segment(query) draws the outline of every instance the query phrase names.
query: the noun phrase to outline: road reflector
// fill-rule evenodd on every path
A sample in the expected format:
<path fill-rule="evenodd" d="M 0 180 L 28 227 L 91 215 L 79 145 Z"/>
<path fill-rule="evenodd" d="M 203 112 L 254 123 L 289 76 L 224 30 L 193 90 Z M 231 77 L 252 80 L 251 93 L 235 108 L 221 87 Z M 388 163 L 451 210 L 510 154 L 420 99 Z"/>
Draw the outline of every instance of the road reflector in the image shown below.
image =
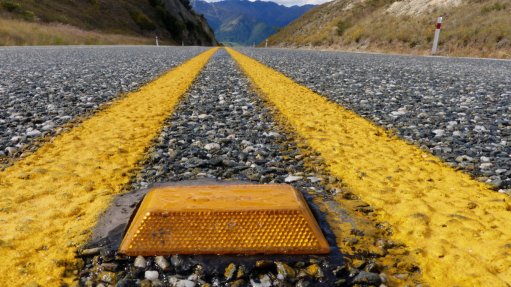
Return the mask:
<path fill-rule="evenodd" d="M 169 186 L 152 189 L 144 198 L 124 237 L 119 252 L 131 256 L 141 255 L 146 256 L 181 254 L 329 254 L 329 246 L 302 195 L 289 185 L 209 185 L 205 186 Z"/>

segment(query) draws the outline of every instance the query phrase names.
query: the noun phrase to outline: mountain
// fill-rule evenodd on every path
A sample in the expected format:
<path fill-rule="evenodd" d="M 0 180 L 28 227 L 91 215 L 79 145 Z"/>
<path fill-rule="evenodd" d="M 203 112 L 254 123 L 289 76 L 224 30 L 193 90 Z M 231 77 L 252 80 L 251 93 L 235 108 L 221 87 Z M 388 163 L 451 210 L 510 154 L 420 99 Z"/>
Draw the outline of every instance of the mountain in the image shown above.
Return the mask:
<path fill-rule="evenodd" d="M 336 49 L 357 50 L 427 54 L 431 49 L 437 17 L 444 16 L 440 40 L 439 53 L 447 55 L 484 56 L 507 58 L 511 57 L 511 0 L 342 0 L 336 0 L 316 7 L 268 39 L 270 45 L 282 47 L 308 47 L 313 46 Z"/>
<path fill-rule="evenodd" d="M 46 0 L 42 1 L 24 0 L 0 0 L 0 19 L 9 23 L 27 22 L 27 25 L 36 24 L 41 27 L 55 27 L 56 23 L 89 32 L 153 39 L 158 35 L 163 43 L 195 45 L 217 45 L 214 35 L 204 18 L 193 11 L 188 0 L 119 0 L 115 1 L 107 0 Z"/>
<path fill-rule="evenodd" d="M 231 44 L 250 45 L 259 43 L 306 12 L 311 9 L 315 5 L 294 6 L 288 7 L 271 2 L 240 0 L 227 0 L 219 2 L 209 3 L 201 0 L 193 1 L 193 8 L 198 13 L 203 14 L 214 31 L 217 39 L 221 42 L 227 44 Z"/>

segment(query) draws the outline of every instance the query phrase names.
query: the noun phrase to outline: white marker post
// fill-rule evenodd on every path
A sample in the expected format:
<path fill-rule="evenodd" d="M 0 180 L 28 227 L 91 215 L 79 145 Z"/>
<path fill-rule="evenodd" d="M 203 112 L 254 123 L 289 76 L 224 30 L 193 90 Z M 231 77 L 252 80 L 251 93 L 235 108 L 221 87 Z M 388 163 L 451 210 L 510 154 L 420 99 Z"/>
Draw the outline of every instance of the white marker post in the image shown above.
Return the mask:
<path fill-rule="evenodd" d="M 443 19 L 443 17 L 439 17 L 437 21 L 436 28 L 435 32 L 433 45 L 432 49 L 432 53 L 434 56 L 437 52 L 437 51 L 439 40 L 440 33 Z"/>
<path fill-rule="evenodd" d="M 268 41 L 266 38 L 265 44 L 265 48 L 268 48 Z"/>
<path fill-rule="evenodd" d="M 156 42 L 156 46 L 159 46 L 158 36 L 155 37 Z"/>

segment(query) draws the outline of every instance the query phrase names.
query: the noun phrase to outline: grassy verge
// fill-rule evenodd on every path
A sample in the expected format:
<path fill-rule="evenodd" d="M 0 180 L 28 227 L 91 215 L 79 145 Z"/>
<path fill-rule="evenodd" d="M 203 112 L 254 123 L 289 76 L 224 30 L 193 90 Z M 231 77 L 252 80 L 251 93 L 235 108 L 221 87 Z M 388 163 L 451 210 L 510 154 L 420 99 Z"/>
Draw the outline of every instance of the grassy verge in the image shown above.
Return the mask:
<path fill-rule="evenodd" d="M 416 54 L 429 54 L 431 48 L 435 27 L 436 18 L 444 15 L 444 23 L 440 39 L 439 54 L 451 56 L 465 56 L 507 58 L 511 57 L 511 2 L 504 0 L 466 0 L 463 5 L 457 7 L 441 8 L 421 14 L 411 15 L 396 15 L 386 11 L 393 0 L 372 0 L 361 3 L 350 9 L 335 9 L 327 4 L 311 11 L 300 19 L 270 38 L 270 44 L 278 46 L 317 47 L 335 49 Z"/>
<path fill-rule="evenodd" d="M 48 24 L 29 22 L 19 20 L 7 19 L 0 19 L 0 46 L 10 46 L 14 45 L 18 46 L 29 45 L 100 45 L 123 44 L 132 44 L 136 45 L 147 44 L 153 44 L 154 40 L 148 38 L 115 34 L 108 34 L 92 31 L 86 31 L 73 26 L 60 24 Z"/>

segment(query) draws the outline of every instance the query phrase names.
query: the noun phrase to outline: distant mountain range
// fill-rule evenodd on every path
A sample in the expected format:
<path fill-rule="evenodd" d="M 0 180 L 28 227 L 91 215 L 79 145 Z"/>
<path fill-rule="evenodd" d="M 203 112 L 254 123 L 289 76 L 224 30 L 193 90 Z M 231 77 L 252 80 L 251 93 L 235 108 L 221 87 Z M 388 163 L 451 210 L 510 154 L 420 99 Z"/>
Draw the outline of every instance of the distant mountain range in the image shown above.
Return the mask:
<path fill-rule="evenodd" d="M 200 0 L 196 1 L 192 1 L 192 7 L 198 14 L 203 14 L 207 21 L 214 31 L 216 39 L 220 42 L 229 45 L 247 45 L 258 44 L 311 9 L 315 5 L 294 6 L 288 7 L 271 2 L 240 0 L 228 0 L 211 3 Z"/>

